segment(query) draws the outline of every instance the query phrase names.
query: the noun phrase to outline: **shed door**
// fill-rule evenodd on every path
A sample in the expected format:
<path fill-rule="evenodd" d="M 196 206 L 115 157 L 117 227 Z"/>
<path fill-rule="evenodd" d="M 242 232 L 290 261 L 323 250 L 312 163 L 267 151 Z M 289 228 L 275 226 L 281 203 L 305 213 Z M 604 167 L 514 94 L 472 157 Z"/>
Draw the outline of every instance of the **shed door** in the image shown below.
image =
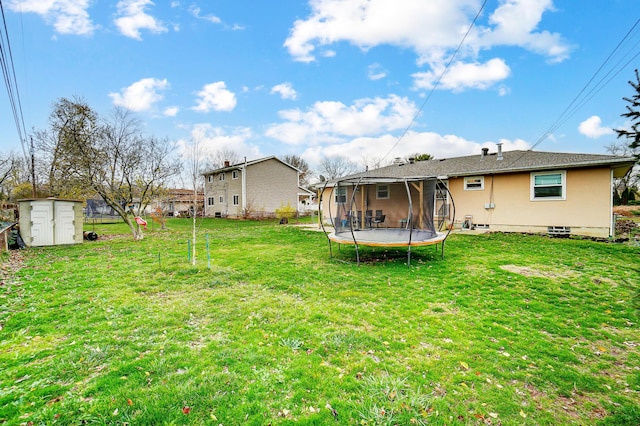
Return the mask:
<path fill-rule="evenodd" d="M 71 244 L 75 243 L 74 239 L 75 229 L 75 215 L 73 203 L 65 202 L 57 202 L 55 206 L 55 244 Z"/>
<path fill-rule="evenodd" d="M 45 246 L 54 244 L 53 219 L 53 206 L 52 202 L 33 202 L 31 205 L 31 246 Z"/>

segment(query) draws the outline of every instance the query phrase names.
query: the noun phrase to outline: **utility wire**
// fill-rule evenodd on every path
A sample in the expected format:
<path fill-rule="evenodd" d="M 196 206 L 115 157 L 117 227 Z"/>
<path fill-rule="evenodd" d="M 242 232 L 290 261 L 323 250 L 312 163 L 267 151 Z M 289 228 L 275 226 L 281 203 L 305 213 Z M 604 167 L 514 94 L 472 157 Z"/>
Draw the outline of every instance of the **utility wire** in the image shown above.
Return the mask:
<path fill-rule="evenodd" d="M 488 0 L 484 0 L 481 6 L 462 39 L 457 48 L 449 60 L 447 64 L 434 83 L 429 93 L 413 118 L 406 128 L 386 154 L 381 159 L 381 161 L 385 159 L 397 146 L 407 133 L 415 122 L 429 100 L 437 88 L 440 82 L 450 67 L 458 53 L 459 53 L 467 38 L 485 7 Z"/>
<path fill-rule="evenodd" d="M 640 55 L 640 49 L 634 55 L 634 51 L 640 44 L 640 40 L 628 49 L 622 56 L 597 82 L 588 92 L 587 90 L 591 84 L 596 78 L 600 72 L 604 70 L 607 65 L 627 41 L 633 36 L 634 32 L 639 32 L 640 18 L 632 26 L 583 87 L 559 116 L 542 135 L 540 135 L 532 147 L 510 163 L 513 164 L 519 161 L 527 152 L 531 151 L 550 136 L 591 99 L 615 77 Z M 622 63 L 629 55 L 629 59 Z"/>
<path fill-rule="evenodd" d="M 13 115 L 14 120 L 25 158 L 27 157 L 26 144 L 26 129 L 18 88 L 13 59 L 3 5 L 1 0 L 0 1 L 0 12 L 2 16 L 2 20 L 3 26 L 0 30 L 0 65 L 2 69 L 4 80 L 8 95 Z"/>

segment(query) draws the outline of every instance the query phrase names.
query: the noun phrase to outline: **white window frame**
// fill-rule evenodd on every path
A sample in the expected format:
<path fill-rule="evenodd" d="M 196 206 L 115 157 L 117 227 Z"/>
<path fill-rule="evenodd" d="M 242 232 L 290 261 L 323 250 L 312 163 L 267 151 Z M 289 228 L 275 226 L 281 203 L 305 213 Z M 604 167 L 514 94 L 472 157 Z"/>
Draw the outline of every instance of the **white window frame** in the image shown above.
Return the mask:
<path fill-rule="evenodd" d="M 238 170 L 233 170 L 232 173 L 232 179 L 238 179 L 239 175 L 239 174 Z"/>
<path fill-rule="evenodd" d="M 213 206 L 215 202 L 215 197 L 208 197 L 207 200 L 207 205 L 209 206 Z"/>
<path fill-rule="evenodd" d="M 208 183 L 212 183 L 213 181 L 213 175 L 208 175 Z"/>
<path fill-rule="evenodd" d="M 219 176 L 219 180 L 221 181 L 225 181 L 225 173 L 223 172 L 224 173 L 220 173 Z"/>
<path fill-rule="evenodd" d="M 239 196 L 238 194 L 234 194 L 233 197 L 233 206 L 238 206 L 239 204 Z"/>
<path fill-rule="evenodd" d="M 477 191 L 484 190 L 484 176 L 470 176 L 464 178 L 464 190 L 467 191 Z"/>
<path fill-rule="evenodd" d="M 220 195 L 219 198 L 219 204 L 224 204 L 224 196 Z"/>
<path fill-rule="evenodd" d="M 531 172 L 530 177 L 530 201 L 551 201 L 566 200 L 566 170 L 556 170 L 558 171 L 535 172 Z M 535 178 L 538 176 L 547 176 L 550 175 L 560 175 L 561 179 L 561 196 L 535 196 L 535 189 L 541 187 L 546 187 L 559 186 L 557 185 L 535 185 Z"/>
<path fill-rule="evenodd" d="M 347 200 L 347 187 L 339 187 L 339 186 L 335 188 L 334 199 L 335 204 L 346 204 Z"/>
<path fill-rule="evenodd" d="M 376 187 L 376 199 L 389 199 L 390 197 L 390 191 L 391 185 L 387 183 L 385 184 L 377 184 Z M 387 188 L 382 191 L 386 191 L 386 196 L 380 196 L 381 188 L 385 187 Z"/>

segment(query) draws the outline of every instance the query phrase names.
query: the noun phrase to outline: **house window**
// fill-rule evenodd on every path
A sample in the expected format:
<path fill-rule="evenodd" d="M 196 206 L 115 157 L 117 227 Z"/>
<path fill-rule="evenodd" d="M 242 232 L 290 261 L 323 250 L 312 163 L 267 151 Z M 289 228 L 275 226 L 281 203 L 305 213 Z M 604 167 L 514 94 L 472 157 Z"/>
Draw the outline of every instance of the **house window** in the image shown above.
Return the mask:
<path fill-rule="evenodd" d="M 219 175 L 219 179 L 220 181 L 224 181 L 225 179 L 225 173 L 220 173 Z"/>
<path fill-rule="evenodd" d="M 560 171 L 558 172 L 531 173 L 531 200 L 562 200 L 566 199 L 566 171 Z"/>
<path fill-rule="evenodd" d="M 219 203 L 222 204 L 224 203 L 224 198 L 223 196 L 219 196 Z"/>
<path fill-rule="evenodd" d="M 239 174 L 237 170 L 234 170 L 232 173 L 232 179 L 238 179 Z"/>
<path fill-rule="evenodd" d="M 212 197 L 208 197 L 207 202 L 207 203 L 209 206 L 213 206 L 214 204 L 214 199 L 216 198 Z"/>
<path fill-rule="evenodd" d="M 335 203 L 338 204 L 345 204 L 346 202 L 347 192 L 347 188 L 345 187 L 336 187 L 335 190 Z"/>
<path fill-rule="evenodd" d="M 378 184 L 376 188 L 376 198 L 379 199 L 388 199 L 390 198 L 389 193 L 390 195 L 390 191 L 389 184 Z"/>
<path fill-rule="evenodd" d="M 239 204 L 239 195 L 233 195 L 233 204 L 234 206 L 238 206 Z"/>
<path fill-rule="evenodd" d="M 482 176 L 476 176 L 474 177 L 465 177 L 464 180 L 464 189 L 467 190 L 483 190 L 484 188 L 484 177 Z"/>
<path fill-rule="evenodd" d="M 213 181 L 213 175 L 208 175 L 208 183 L 212 183 Z"/>

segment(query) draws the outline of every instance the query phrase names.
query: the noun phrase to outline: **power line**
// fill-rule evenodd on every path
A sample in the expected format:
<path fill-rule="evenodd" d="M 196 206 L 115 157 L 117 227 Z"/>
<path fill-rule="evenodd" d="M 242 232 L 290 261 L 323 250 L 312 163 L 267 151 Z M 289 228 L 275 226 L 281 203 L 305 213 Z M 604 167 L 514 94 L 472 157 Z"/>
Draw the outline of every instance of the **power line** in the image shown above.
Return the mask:
<path fill-rule="evenodd" d="M 1 0 L 0 1 L 0 12 L 2 16 L 2 20 L 3 26 L 0 30 L 0 65 L 2 69 L 5 84 L 15 124 L 25 157 L 27 157 L 26 150 L 26 129 L 18 88 L 14 65 L 12 52 L 9 39 L 9 35 L 5 17 L 4 9 Z"/>
<path fill-rule="evenodd" d="M 458 46 L 449 60 L 447 64 L 434 83 L 429 93 L 413 118 L 406 128 L 386 154 L 380 159 L 383 160 L 393 151 L 408 132 L 423 110 L 425 106 L 439 85 L 442 79 L 450 67 L 458 53 L 459 53 L 467 38 L 485 7 L 488 0 L 484 0 L 480 8 L 472 21 Z"/>
<path fill-rule="evenodd" d="M 598 81 L 588 92 L 586 92 L 591 84 L 612 59 L 634 32 L 638 32 L 640 22 L 639 18 L 627 32 L 620 42 L 616 46 L 588 81 L 560 115 L 549 127 L 542 135 L 540 135 L 534 144 L 529 150 L 532 150 L 551 135 L 592 98 L 635 59 L 640 55 L 640 49 L 634 55 L 633 52 L 640 44 L 640 39 L 630 48 L 622 56 Z M 621 65 L 624 60 L 632 54 L 633 55 Z"/>

